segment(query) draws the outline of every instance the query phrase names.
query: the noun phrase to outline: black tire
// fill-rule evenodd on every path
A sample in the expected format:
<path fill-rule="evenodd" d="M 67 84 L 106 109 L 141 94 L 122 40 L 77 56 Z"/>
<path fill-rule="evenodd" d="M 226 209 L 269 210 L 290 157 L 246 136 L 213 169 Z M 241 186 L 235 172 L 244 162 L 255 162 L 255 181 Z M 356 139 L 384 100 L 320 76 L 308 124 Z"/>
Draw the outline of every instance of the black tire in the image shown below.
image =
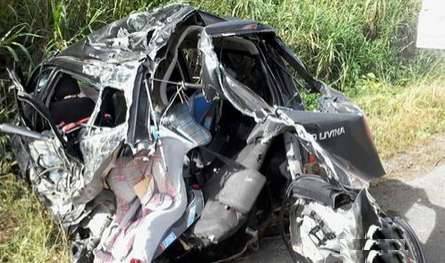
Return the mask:
<path fill-rule="evenodd" d="M 403 229 L 406 237 L 406 243 L 408 251 L 411 257 L 413 257 L 416 261 L 416 263 L 425 263 L 427 262 L 423 250 L 422 245 L 419 239 L 410 225 L 402 218 L 396 214 L 393 213 L 391 217 L 394 222 L 402 229 Z"/>
<path fill-rule="evenodd" d="M 380 256 L 370 262 L 377 263 L 399 263 L 406 262 L 406 257 L 410 258 L 409 262 L 422 263 L 426 263 L 425 256 L 420 241 L 412 228 L 404 219 L 392 212 L 391 212 L 389 217 L 381 218 L 381 230 L 377 232 L 373 238 L 379 240 L 371 250 L 380 250 Z M 402 251 L 405 256 L 404 260 L 400 254 L 395 251 Z M 396 242 L 401 239 L 405 240 L 404 243 Z"/>
<path fill-rule="evenodd" d="M 388 213 L 379 215 L 379 225 L 374 225 L 375 229 L 363 229 L 365 233 L 373 233 L 369 236 L 369 243 L 366 244 L 363 251 L 363 256 L 366 261 L 364 262 L 381 263 L 404 263 L 408 262 L 423 263 L 427 262 L 419 239 L 410 225 L 401 217 L 392 213 Z M 313 262 L 308 259 L 303 257 L 299 254 L 296 255 L 300 256 L 297 260 L 294 253 L 293 257 L 294 261 L 299 263 L 304 262 Z M 292 222 L 296 220 L 296 216 L 290 216 L 290 221 Z M 291 235 L 298 234 L 295 232 L 294 234 L 291 230 Z M 298 230 L 298 227 L 293 228 Z M 408 261 L 407 259 L 412 259 Z"/>

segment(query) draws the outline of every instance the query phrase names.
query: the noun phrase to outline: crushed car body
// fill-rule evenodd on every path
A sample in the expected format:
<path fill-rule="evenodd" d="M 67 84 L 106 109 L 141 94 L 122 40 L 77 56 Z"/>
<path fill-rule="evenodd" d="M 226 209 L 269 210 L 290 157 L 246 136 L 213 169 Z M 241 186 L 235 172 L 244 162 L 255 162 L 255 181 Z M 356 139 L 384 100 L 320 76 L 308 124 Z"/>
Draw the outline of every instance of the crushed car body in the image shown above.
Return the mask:
<path fill-rule="evenodd" d="M 231 257 L 258 240 L 275 217 L 284 226 L 284 214 L 288 215 L 291 250 L 294 262 L 414 262 L 425 262 L 415 234 L 406 226 L 384 212 L 366 190 L 369 181 L 385 175 L 363 113 L 342 94 L 311 76 L 297 57 L 283 42 L 271 27 L 255 21 L 221 18 L 195 9 L 185 4 L 172 4 L 146 13 L 134 14 L 108 25 L 84 38 L 59 54 L 42 62 L 34 71 L 26 86 L 12 70 L 10 75 L 16 94 L 19 119 L 16 124 L 2 124 L 0 130 L 13 134 L 11 144 L 24 177 L 69 237 L 73 262 L 116 262 L 191 261 L 207 262 Z M 302 97 L 303 92 L 320 94 L 318 110 L 306 111 Z"/>

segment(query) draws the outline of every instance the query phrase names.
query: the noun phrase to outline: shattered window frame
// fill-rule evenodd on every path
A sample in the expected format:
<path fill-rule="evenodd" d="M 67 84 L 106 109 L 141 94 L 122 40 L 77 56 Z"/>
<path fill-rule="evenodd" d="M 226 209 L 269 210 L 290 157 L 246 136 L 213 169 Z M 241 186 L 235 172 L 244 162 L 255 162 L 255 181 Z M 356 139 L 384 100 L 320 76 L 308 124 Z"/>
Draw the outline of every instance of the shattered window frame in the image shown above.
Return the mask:
<path fill-rule="evenodd" d="M 46 84 L 44 90 L 44 94 L 41 95 L 42 97 L 46 97 L 47 101 L 43 105 L 49 109 L 49 104 L 53 98 L 55 90 L 64 73 L 65 74 L 68 75 L 78 82 L 81 93 L 83 93 L 83 89 L 80 86 L 79 81 L 89 84 L 89 87 L 93 87 L 97 92 L 97 99 L 95 102 L 93 98 L 95 104 L 94 109 L 89 118 L 88 122 L 84 124 L 84 132 L 90 133 L 92 129 L 98 128 L 93 125 L 98 116 L 97 115 L 100 110 L 101 99 L 105 87 L 98 83 L 92 79 L 65 68 L 58 66 L 51 65 L 47 65 L 48 68 L 53 68 L 50 79 Z"/>
<path fill-rule="evenodd" d="M 26 86 L 25 89 L 26 92 L 31 93 L 35 92 L 39 93 L 50 83 L 56 69 L 56 67 L 52 66 L 45 65 L 44 63 L 41 63 L 32 73 Z M 49 72 L 48 78 L 47 78 L 45 82 L 41 87 L 40 84 L 40 79 L 45 72 Z M 30 89 L 33 88 L 32 90 Z"/>

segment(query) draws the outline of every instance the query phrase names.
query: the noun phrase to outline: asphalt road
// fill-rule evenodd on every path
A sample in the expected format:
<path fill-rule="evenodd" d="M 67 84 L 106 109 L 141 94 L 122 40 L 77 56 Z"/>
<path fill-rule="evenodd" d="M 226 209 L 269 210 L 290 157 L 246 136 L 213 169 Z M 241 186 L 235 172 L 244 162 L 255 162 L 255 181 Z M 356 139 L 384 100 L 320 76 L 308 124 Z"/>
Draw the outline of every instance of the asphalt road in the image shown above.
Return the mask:
<path fill-rule="evenodd" d="M 441 263 L 445 262 L 445 163 L 428 172 L 412 177 L 413 179 L 402 181 L 398 179 L 390 179 L 372 188 L 371 192 L 381 206 L 386 210 L 391 210 L 396 212 L 408 221 L 416 232 L 423 244 L 428 263 Z M 292 263 L 280 239 L 264 240 L 259 250 L 254 253 L 249 253 L 247 258 L 235 261 L 243 263 Z"/>
<path fill-rule="evenodd" d="M 403 182 L 399 180 L 389 180 L 382 184 L 372 189 L 371 191 L 381 206 L 386 209 L 395 211 L 405 218 L 414 229 L 423 244 L 428 263 L 441 263 L 445 262 L 445 163 L 440 166 L 436 167 L 425 175 L 419 174 L 415 179 Z"/>

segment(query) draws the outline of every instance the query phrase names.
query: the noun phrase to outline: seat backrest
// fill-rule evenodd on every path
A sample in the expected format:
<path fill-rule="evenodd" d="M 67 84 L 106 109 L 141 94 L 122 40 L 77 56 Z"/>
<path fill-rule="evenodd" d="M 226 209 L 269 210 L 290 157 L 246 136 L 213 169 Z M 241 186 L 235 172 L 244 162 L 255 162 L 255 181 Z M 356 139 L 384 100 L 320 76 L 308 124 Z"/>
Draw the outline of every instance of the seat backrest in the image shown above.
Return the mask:
<path fill-rule="evenodd" d="M 196 121 L 191 111 L 190 106 L 186 103 L 177 103 L 171 110 L 166 118 L 168 122 L 166 126 L 177 131 L 183 136 L 192 142 L 197 146 L 202 146 L 206 145 L 211 141 L 212 137 L 210 132 Z"/>
<path fill-rule="evenodd" d="M 65 97 L 70 96 L 78 95 L 81 91 L 78 82 L 73 78 L 69 75 L 65 74 L 62 74 L 55 88 L 55 91 L 53 101 L 56 101 L 63 100 Z"/>
<path fill-rule="evenodd" d="M 94 109 L 95 105 L 94 101 L 92 99 L 83 97 L 85 98 L 71 98 L 58 101 L 55 101 L 50 104 L 50 111 L 54 121 L 57 125 L 63 123 L 67 124 L 70 123 L 74 123 L 86 118 L 90 117 Z"/>
<path fill-rule="evenodd" d="M 78 81 L 69 75 L 64 73 L 63 72 L 56 85 L 54 92 L 54 95 L 50 103 L 49 108 L 51 114 L 53 118 L 55 123 L 58 125 L 62 123 L 66 124 L 73 123 L 77 122 L 85 118 L 90 117 L 94 109 L 95 105 L 94 101 L 92 99 L 84 97 L 81 98 L 77 97 L 81 92 Z M 72 97 L 67 98 L 67 96 L 76 96 Z"/>
<path fill-rule="evenodd" d="M 95 125 L 100 126 L 110 127 L 114 127 L 119 125 L 125 122 L 126 118 L 126 114 L 127 110 L 125 97 L 123 92 L 124 91 L 110 88 L 105 88 L 107 89 L 103 90 L 102 97 L 99 114 L 96 120 Z"/>
<path fill-rule="evenodd" d="M 125 122 L 127 108 L 126 107 L 126 102 L 125 97 L 123 93 L 114 93 L 112 97 L 114 109 L 115 118 L 114 125 L 116 126 Z"/>

